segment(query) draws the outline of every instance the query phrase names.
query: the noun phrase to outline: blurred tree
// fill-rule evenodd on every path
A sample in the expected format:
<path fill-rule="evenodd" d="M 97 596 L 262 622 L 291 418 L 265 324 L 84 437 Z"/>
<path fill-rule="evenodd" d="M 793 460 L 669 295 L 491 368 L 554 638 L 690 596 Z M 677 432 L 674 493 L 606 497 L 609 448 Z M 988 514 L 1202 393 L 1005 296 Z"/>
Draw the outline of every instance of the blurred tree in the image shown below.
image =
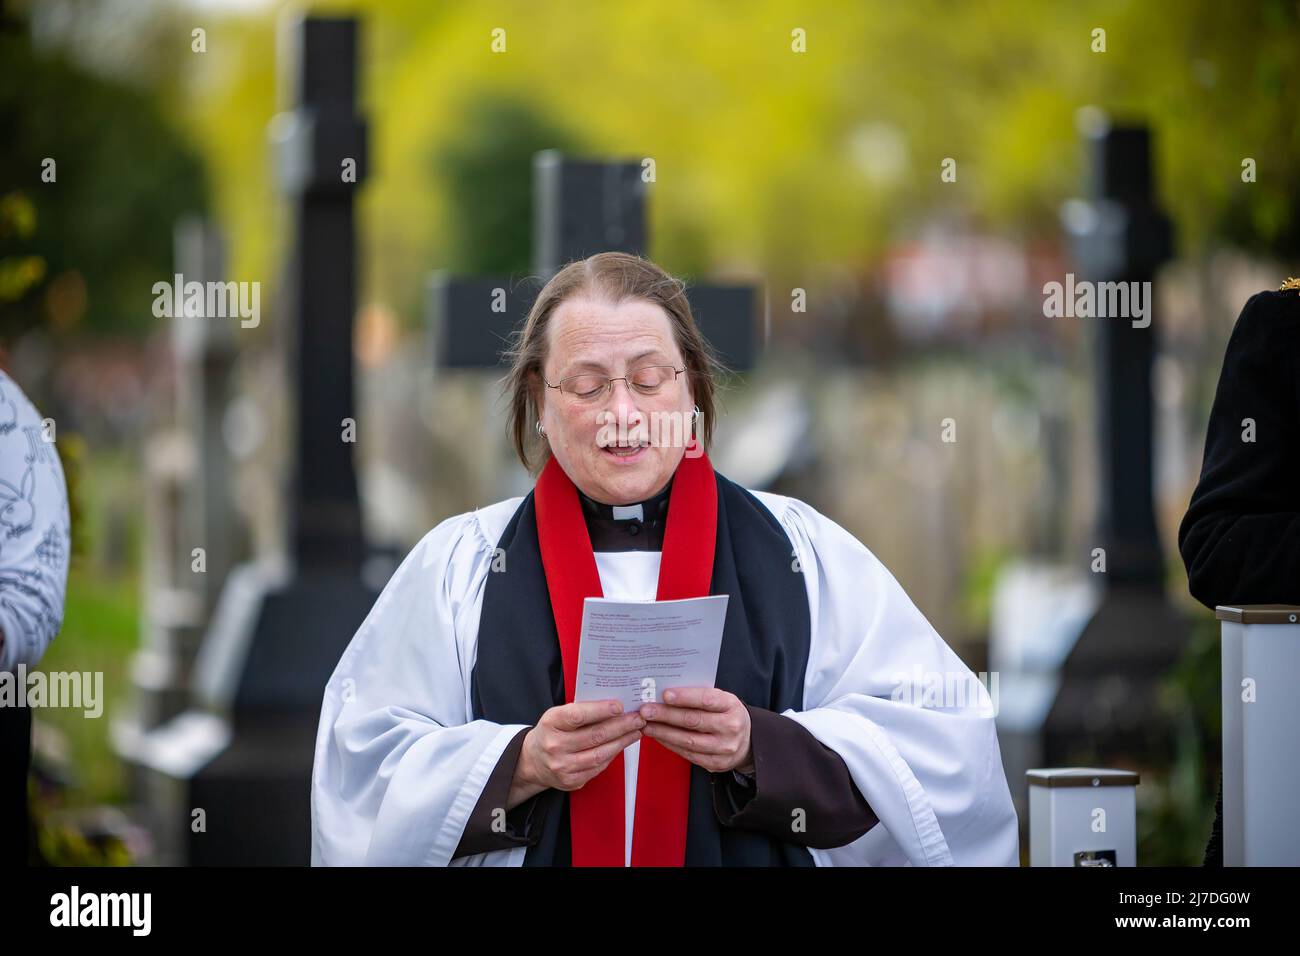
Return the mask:
<path fill-rule="evenodd" d="M 350 0 L 366 21 L 366 107 L 375 135 L 375 173 L 362 200 L 370 234 L 366 294 L 410 307 L 427 269 L 444 266 L 474 271 L 527 262 L 505 227 L 528 209 L 522 179 L 494 191 L 511 164 L 504 151 L 546 145 L 551 116 L 592 154 L 653 158 L 658 183 L 651 211 L 651 254 L 670 270 L 691 273 L 740 262 L 781 286 L 805 283 L 810 267 L 869 259 L 934 215 L 963 211 L 982 227 L 1056 238 L 1060 202 L 1081 190 L 1083 166 L 1075 113 L 1088 105 L 1154 126 L 1161 196 L 1175 218 L 1184 254 L 1226 240 L 1285 256 L 1300 250 L 1300 168 L 1289 161 L 1300 145 L 1300 119 L 1290 107 L 1300 96 L 1300 14 L 1289 0 L 1133 4 L 1124 0 L 1047 5 L 1021 0 L 997 4 L 773 3 L 750 5 L 740 17 L 730 4 L 674 0 L 651 4 L 585 4 L 556 9 L 515 0 L 453 0 L 433 6 L 414 0 Z M 248 145 L 261 133 L 273 18 L 261 14 L 223 29 L 223 83 L 193 90 L 206 156 L 212 157 L 238 249 L 258 249 L 247 270 L 264 270 L 265 159 Z M 939 164 L 949 156 L 957 161 L 957 182 L 942 183 Z M 1241 181 L 1241 162 L 1257 160 L 1257 182 Z M 427 177 L 429 155 L 440 157 L 439 178 Z M 1106 30 L 1105 52 L 1093 50 L 1096 29 Z"/>
<path fill-rule="evenodd" d="M 52 325 L 56 331 L 144 334 L 157 323 L 151 312 L 153 282 L 169 279 L 172 272 L 172 224 L 181 213 L 206 209 L 206 182 L 200 160 L 166 120 L 155 93 L 91 73 L 56 49 L 36 51 L 26 21 L 9 12 L 0 20 L 0 140 L 7 144 L 0 158 L 0 314 L 0 338 L 11 339 L 39 324 Z"/>
<path fill-rule="evenodd" d="M 0 306 L 19 301 L 45 277 L 46 261 L 40 255 L 16 253 L 0 259 Z M 28 195 L 21 191 L 15 191 L 0 197 L 0 242 L 17 245 L 29 242 L 35 231 L 36 209 Z"/>
<path fill-rule="evenodd" d="M 1285 257 L 1300 251 L 1300 119 L 1291 107 L 1300 95 L 1300 8 L 1288 0 L 1135 4 L 1122 0 L 1046 5 L 1024 0 L 995 4 L 765 3 L 737 12 L 723 3 L 585 4 L 562 8 L 512 1 L 320 0 L 311 9 L 357 11 L 365 20 L 363 106 L 373 132 L 372 175 L 362 195 L 363 293 L 417 315 L 423 276 L 432 267 L 484 271 L 525 266 L 528 254 L 514 225 L 529 214 L 526 167 L 512 181 L 512 155 L 579 141 L 591 153 L 653 158 L 658 185 L 651 211 L 651 253 L 670 270 L 691 273 L 741 262 L 781 287 L 806 282 L 810 266 L 868 259 L 939 213 L 968 213 L 979 226 L 1055 238 L 1060 201 L 1083 188 L 1076 111 L 1086 104 L 1154 126 L 1159 190 L 1176 221 L 1184 254 L 1224 241 Z M 275 3 L 241 12 L 168 8 L 159 1 L 53 0 L 77 40 L 78 62 L 107 60 L 136 83 L 134 98 L 49 56 L 36 65 L 23 37 L 0 68 L 4 107 L 22 106 L 23 125 L 5 118 L 9 142 L 0 194 L 33 181 L 33 161 L 68 146 L 93 158 L 92 183 L 65 204 L 81 217 L 74 230 L 84 244 L 143 257 L 166 245 L 166 230 L 126 227 L 198 187 L 152 101 L 160 98 L 199 145 L 231 243 L 232 275 L 271 280 L 279 252 L 265 133 L 275 105 Z M 124 17 L 132 26 L 112 34 L 116 59 L 93 54 L 93 41 Z M 186 53 L 191 20 L 208 28 L 208 52 L 199 58 Z M 123 146 L 149 151 L 155 158 L 122 170 Z M 69 216 L 47 216 L 41 201 L 39 223 L 62 237 Z M 85 276 L 96 311 L 104 301 L 103 276 Z M 49 261 L 44 283 L 53 283 L 69 263 Z M 956 182 L 939 178 L 944 158 L 956 161 Z M 131 285 L 130 268 L 117 263 L 111 277 Z M 1241 180 L 1246 159 L 1256 161 L 1255 182 Z"/>
<path fill-rule="evenodd" d="M 533 154 L 553 147 L 568 152 L 577 151 L 577 139 L 544 119 L 533 105 L 512 97 L 484 91 L 468 99 L 460 109 L 462 137 L 439 143 L 433 161 L 436 187 L 449 198 L 442 233 L 448 237 L 446 267 L 459 274 L 521 274 L 530 271 L 532 263 L 533 193 Z"/>

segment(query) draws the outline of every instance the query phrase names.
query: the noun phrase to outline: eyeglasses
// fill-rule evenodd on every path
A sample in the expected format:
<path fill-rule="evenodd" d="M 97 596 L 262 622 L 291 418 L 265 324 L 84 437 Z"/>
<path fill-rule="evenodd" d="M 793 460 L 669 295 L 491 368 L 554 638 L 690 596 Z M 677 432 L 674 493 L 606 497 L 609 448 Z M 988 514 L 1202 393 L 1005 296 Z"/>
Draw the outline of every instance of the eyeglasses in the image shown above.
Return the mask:
<path fill-rule="evenodd" d="M 554 384 L 546 382 L 547 387 L 559 389 L 561 393 L 581 401 L 591 401 L 599 398 L 612 389 L 613 382 L 622 380 L 639 395 L 650 396 L 658 394 L 668 382 L 675 382 L 678 375 L 686 371 L 686 367 L 678 368 L 668 365 L 643 366 L 624 377 L 612 378 L 592 373 L 585 373 L 567 377 Z"/>

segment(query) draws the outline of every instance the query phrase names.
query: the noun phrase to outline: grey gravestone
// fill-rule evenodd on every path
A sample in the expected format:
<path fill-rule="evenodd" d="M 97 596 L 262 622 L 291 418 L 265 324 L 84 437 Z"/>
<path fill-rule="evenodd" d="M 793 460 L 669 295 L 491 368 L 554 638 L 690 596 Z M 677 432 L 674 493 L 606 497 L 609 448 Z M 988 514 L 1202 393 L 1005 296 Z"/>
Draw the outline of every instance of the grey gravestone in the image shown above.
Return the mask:
<path fill-rule="evenodd" d="M 185 310 L 171 318 L 172 351 L 175 373 L 176 422 L 150 437 L 147 458 L 149 548 L 145 576 L 141 650 L 133 658 L 134 711 L 115 731 L 123 756 L 132 760 L 132 746 L 140 734 L 178 715 L 188 703 L 190 675 L 204 630 L 231 562 L 236 543 L 232 528 L 233 511 L 222 426 L 236 354 L 234 334 L 228 319 Z M 175 232 L 175 265 L 184 282 L 221 281 L 224 277 L 224 251 L 220 234 L 203 219 L 191 217 L 178 221 Z M 195 571 L 194 548 L 203 548 L 201 573 Z"/>

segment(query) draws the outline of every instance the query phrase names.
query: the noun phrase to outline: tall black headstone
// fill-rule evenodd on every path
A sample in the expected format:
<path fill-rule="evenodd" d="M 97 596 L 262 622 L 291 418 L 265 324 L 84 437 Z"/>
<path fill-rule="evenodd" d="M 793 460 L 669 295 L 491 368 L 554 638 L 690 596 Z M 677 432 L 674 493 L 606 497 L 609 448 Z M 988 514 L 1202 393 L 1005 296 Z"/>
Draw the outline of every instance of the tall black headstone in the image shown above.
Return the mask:
<path fill-rule="evenodd" d="M 366 128 L 354 109 L 358 23 L 353 19 L 309 17 L 286 22 L 293 110 L 274 121 L 281 187 L 292 207 L 292 248 L 287 275 L 287 369 L 292 391 L 289 495 L 285 506 L 289 554 L 231 570 L 196 665 L 196 707 L 159 729 L 153 755 L 158 827 L 176 828 L 160 837 L 164 846 L 174 847 L 173 861 L 194 864 L 307 864 L 310 858 L 310 783 L 315 734 L 325 682 L 377 596 L 361 579 L 364 547 L 352 454 L 355 429 L 352 372 L 356 269 L 352 201 L 366 170 Z"/>
<path fill-rule="evenodd" d="M 1186 641 L 1186 623 L 1168 601 L 1164 588 L 1164 565 L 1155 516 L 1153 478 L 1154 442 L 1152 376 L 1159 324 L 1154 301 L 1148 294 L 1149 321 L 1132 316 L 1101 316 L 1084 320 L 1094 324 L 1099 493 L 1096 545 L 1104 550 L 1105 570 L 1097 575 L 1102 588 L 1101 603 L 1074 646 L 1062 670 L 1060 689 L 1046 721 L 1043 756 L 1047 765 L 1063 765 L 1079 760 L 1133 761 L 1168 755 L 1168 724 L 1158 706 L 1158 682 L 1176 660 Z M 1144 283 L 1153 291 L 1156 270 L 1172 253 L 1171 223 L 1158 206 L 1152 179 L 1151 139 L 1148 128 L 1097 122 L 1086 134 L 1090 157 L 1091 198 L 1071 204 L 1067 224 L 1084 279 L 1094 282 Z"/>
<path fill-rule="evenodd" d="M 289 371 L 296 398 L 296 428 L 289 502 L 289 543 L 298 566 L 357 573 L 363 556 L 360 509 L 350 443 L 341 440 L 345 420 L 352 419 L 354 406 L 352 337 L 356 295 L 354 197 L 366 174 L 366 126 L 355 113 L 357 32 L 355 20 L 306 18 L 296 30 L 295 72 L 290 79 L 296 108 L 279 123 L 279 185 L 293 207 L 292 254 L 287 285 L 289 313 L 293 316 Z"/>

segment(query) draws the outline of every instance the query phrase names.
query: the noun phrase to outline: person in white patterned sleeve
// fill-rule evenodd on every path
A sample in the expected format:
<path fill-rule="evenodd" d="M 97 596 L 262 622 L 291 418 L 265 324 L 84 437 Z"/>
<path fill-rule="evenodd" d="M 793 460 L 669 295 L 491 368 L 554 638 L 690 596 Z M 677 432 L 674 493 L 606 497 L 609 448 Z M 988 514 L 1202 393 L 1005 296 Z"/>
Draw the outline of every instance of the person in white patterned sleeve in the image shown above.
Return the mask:
<path fill-rule="evenodd" d="M 54 440 L 57 434 L 9 375 L 0 368 L 0 674 L 14 675 L 4 681 L 12 686 L 37 665 L 61 627 L 70 552 L 70 517 L 66 483 Z M 27 775 L 30 762 L 31 710 L 0 694 L 0 860 L 13 866 L 27 864 Z"/>

